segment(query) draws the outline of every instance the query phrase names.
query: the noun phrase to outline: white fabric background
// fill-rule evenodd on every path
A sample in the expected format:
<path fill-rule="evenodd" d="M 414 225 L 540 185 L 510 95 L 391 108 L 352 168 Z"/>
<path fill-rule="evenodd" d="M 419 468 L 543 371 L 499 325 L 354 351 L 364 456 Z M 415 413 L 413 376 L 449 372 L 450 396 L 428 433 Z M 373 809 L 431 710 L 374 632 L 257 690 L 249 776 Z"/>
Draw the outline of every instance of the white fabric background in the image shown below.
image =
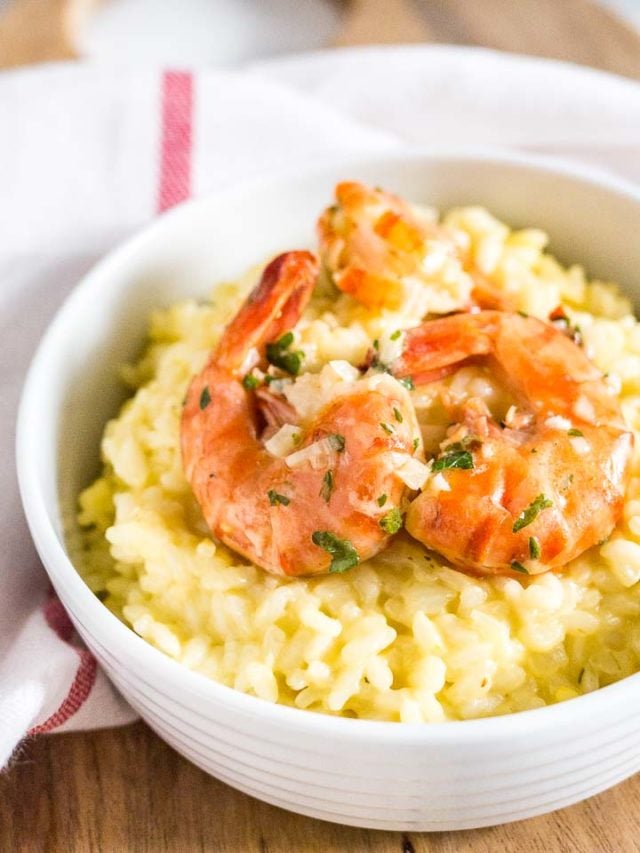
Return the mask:
<path fill-rule="evenodd" d="M 65 696 L 77 669 L 78 655 L 45 625 L 39 608 L 46 595 L 47 580 L 35 553 L 20 509 L 13 459 L 15 413 L 24 374 L 39 336 L 67 292 L 102 253 L 155 215 L 160 124 L 160 71 L 65 64 L 6 73 L 0 79 L 0 315 L 0 767 L 27 730 L 49 718 Z M 405 143 L 456 147 L 483 145 L 511 146 L 587 160 L 640 181 L 640 84 L 568 65 L 472 49 L 423 46 L 332 51 L 248 66 L 244 72 L 202 71 L 195 78 L 193 189 L 196 196 L 284 166 L 316 162 L 346 151 L 385 150 Z M 90 728 L 127 722 L 133 715 L 100 675 L 88 701 L 62 728 Z"/>

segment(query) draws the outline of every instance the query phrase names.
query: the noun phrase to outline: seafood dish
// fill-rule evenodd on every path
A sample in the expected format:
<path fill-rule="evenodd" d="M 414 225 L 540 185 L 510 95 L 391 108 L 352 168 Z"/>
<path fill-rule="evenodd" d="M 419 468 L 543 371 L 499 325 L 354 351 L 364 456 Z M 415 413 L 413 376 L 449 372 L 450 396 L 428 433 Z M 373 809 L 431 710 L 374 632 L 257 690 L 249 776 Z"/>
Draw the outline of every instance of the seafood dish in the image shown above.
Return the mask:
<path fill-rule="evenodd" d="M 440 212 L 378 188 L 346 180 L 335 187 L 335 201 L 318 214 L 316 246 L 290 248 L 234 281 L 217 283 L 206 301 L 186 300 L 154 311 L 143 357 L 121 369 L 132 395 L 103 432 L 101 475 L 82 492 L 71 550 L 84 579 L 104 604 L 144 639 L 195 672 L 265 700 L 337 716 L 404 722 L 439 722 L 506 714 L 568 700 L 640 671 L 640 486 L 636 432 L 640 429 L 640 330 L 629 302 L 613 283 L 589 280 L 580 265 L 565 267 L 547 250 L 548 236 L 536 228 L 513 230 L 480 206 Z"/>

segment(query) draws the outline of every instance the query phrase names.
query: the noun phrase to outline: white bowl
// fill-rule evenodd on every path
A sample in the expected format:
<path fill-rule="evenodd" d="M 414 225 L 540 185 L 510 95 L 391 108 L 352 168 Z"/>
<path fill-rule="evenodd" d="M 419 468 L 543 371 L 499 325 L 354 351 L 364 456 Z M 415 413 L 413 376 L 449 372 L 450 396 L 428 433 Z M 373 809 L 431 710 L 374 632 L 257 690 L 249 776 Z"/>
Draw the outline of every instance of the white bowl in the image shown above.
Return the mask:
<path fill-rule="evenodd" d="M 117 365 L 139 353 L 151 309 L 187 296 L 206 294 L 215 281 L 232 277 L 279 250 L 312 244 L 315 215 L 326 204 L 336 179 L 361 179 L 441 207 L 480 202 L 514 225 L 538 225 L 550 231 L 553 249 L 563 260 L 584 262 L 591 274 L 619 280 L 633 297 L 640 297 L 640 191 L 620 180 L 550 161 L 494 153 L 456 154 L 412 153 L 336 163 L 307 173 L 276 177 L 183 205 L 162 218 L 96 266 L 67 300 L 43 339 L 29 373 L 19 415 L 17 456 L 22 497 L 34 540 L 54 586 L 84 640 L 123 695 L 158 734 L 188 759 L 230 785 L 275 805 L 331 821 L 380 829 L 445 830 L 491 825 L 525 818 L 566 806 L 612 786 L 640 769 L 640 674 L 563 704 L 501 717 L 440 724 L 400 724 L 331 717 L 264 702 L 196 675 L 153 648 L 116 619 L 85 586 L 67 554 L 63 530 L 73 522 L 77 492 L 97 474 L 99 441 L 105 421 L 116 412 L 123 393 L 117 377 Z"/>

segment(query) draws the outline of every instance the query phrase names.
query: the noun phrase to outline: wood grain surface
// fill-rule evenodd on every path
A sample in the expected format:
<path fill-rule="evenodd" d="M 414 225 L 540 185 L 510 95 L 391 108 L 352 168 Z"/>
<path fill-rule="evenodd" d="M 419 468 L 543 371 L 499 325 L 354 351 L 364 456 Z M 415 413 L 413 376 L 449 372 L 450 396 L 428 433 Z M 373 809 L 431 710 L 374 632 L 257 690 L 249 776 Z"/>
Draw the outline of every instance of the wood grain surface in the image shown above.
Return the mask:
<path fill-rule="evenodd" d="M 0 68 L 7 68 L 39 62 L 72 59 L 77 57 L 78 51 L 76 46 L 83 23 L 100 0 L 11 0 L 6 7 L 0 0 L 0 8 L 4 11 L 0 16 Z"/>
<path fill-rule="evenodd" d="M 559 59 L 595 67 L 635 78 L 640 78 L 640 34 L 604 8 L 588 0 L 353 0 L 347 6 L 349 13 L 337 43 L 343 45 L 389 42 L 429 42 L 477 45 L 506 51 Z"/>
<path fill-rule="evenodd" d="M 26 746 L 8 775 L 0 779 L 0 850 L 4 853 L 164 853 L 336 853 L 557 853 L 634 853 L 640 850 L 640 777 L 568 809 L 528 821 L 487 829 L 439 833 L 402 833 L 351 828 L 307 818 L 276 808 L 237 792 L 199 770 L 171 750 L 140 722 L 120 730 L 43 737 Z"/>
<path fill-rule="evenodd" d="M 523 822 L 489 829 L 435 834 L 409 834 L 352 829 L 297 816 L 256 801 L 205 775 L 171 750 L 141 722 L 123 729 L 77 734 L 42 736 L 25 744 L 9 769 L 0 779 L 0 851 L 63 853 L 191 853 L 197 851 L 276 853 L 295 851 L 372 851 L 376 853 L 492 853 L 497 850 L 506 853 L 628 853 L 640 850 L 640 775 L 591 800 L 553 814 Z M 337 44 L 434 41 L 479 45 L 579 62 L 640 79 L 640 37 L 625 24 L 586 0 L 355 0 L 345 5 L 344 25 Z M 51 57 L 51 48 L 38 52 L 26 34 L 30 54 L 22 58 L 14 43 L 8 53 L 0 17 L 0 66 Z M 37 8 L 40 15 L 47 0 L 14 0 L 15 6 Z M 64 56 L 74 52 L 64 37 Z"/>

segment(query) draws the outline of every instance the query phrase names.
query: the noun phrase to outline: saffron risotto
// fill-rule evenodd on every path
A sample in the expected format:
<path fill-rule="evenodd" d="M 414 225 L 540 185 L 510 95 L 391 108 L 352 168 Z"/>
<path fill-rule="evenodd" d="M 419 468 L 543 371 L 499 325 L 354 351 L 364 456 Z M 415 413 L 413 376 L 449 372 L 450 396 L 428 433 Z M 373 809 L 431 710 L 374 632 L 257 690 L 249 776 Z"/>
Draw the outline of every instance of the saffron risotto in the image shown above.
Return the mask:
<path fill-rule="evenodd" d="M 155 312 L 151 318 L 148 345 L 139 363 L 124 367 L 123 377 L 134 393 L 106 428 L 102 443 L 103 473 L 80 497 L 79 528 L 71 545 L 80 573 L 106 606 L 148 642 L 191 669 L 224 684 L 267 700 L 334 715 L 404 722 L 436 722 L 504 714 L 563 701 L 628 676 L 640 668 L 640 475 L 638 439 L 623 518 L 609 540 L 579 557 L 562 571 L 519 579 L 471 576 L 449 568 L 444 560 L 401 532 L 382 553 L 345 573 L 293 579 L 272 576 L 212 540 L 182 469 L 179 420 L 187 386 L 261 272 L 254 270 L 240 281 L 216 286 L 209 302 L 186 301 Z M 546 250 L 547 236 L 536 229 L 511 230 L 482 208 L 452 210 L 442 220 L 490 282 L 507 293 L 521 311 L 544 319 L 561 303 L 572 323 L 579 325 L 586 350 L 618 392 L 625 418 L 635 433 L 640 429 L 640 330 L 628 302 L 611 283 L 587 281 L 581 267 L 563 268 Z M 432 281 L 415 286 L 399 311 L 371 311 L 322 280 L 295 332 L 296 348 L 304 353 L 303 370 L 316 374 L 333 359 L 361 365 L 375 338 L 390 347 L 396 331 L 415 325 L 425 313 L 447 312 L 464 305 L 471 287 L 467 274 L 434 242 L 430 249 Z M 440 394 L 483 396 L 497 417 L 509 409 L 510 401 L 484 366 L 466 366 L 452 376 L 412 392 L 428 453 L 443 439 L 447 423 Z"/>

